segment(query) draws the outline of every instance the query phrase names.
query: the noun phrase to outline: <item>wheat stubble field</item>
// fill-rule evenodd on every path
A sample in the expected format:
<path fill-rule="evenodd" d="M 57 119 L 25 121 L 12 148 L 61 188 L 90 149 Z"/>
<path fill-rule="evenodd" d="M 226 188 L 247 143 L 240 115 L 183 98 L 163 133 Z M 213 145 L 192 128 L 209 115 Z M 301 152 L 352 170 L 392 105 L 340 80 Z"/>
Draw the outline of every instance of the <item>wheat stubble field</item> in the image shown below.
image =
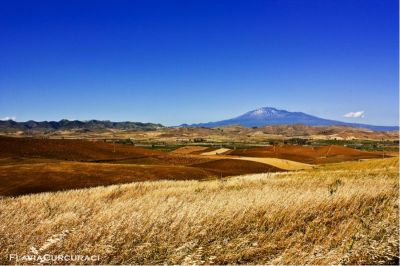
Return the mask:
<path fill-rule="evenodd" d="M 27 195 L 14 198 L 3 198 L 0 202 L 0 264 L 9 264 L 6 254 L 60 254 L 73 253 L 98 255 L 102 264 L 262 264 L 398 264 L 398 173 L 399 167 L 398 158 L 389 158 L 324 165 L 314 169 L 292 172 L 246 175 L 207 181 L 165 181 L 145 182 Z"/>

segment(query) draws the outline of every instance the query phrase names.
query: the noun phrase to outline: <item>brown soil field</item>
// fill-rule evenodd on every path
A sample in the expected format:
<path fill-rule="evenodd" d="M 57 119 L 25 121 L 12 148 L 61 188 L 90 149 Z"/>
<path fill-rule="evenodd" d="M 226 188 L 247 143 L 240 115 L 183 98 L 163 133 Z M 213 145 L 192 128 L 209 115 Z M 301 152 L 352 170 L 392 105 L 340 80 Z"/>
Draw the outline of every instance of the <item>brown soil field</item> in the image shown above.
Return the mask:
<path fill-rule="evenodd" d="M 66 139 L 62 140 L 50 139 L 18 138 L 0 137 L 0 159 L 11 158 L 14 160 L 20 158 L 26 159 L 27 158 L 59 160 L 89 162 L 128 164 L 163 165 L 187 165 L 204 162 L 211 160 L 210 158 L 206 158 L 194 155 L 168 153 L 156 150 L 152 150 L 131 145 L 115 144 L 115 153 L 113 144 L 106 143 L 99 141 L 75 140 Z"/>
<path fill-rule="evenodd" d="M 220 148 L 218 149 L 213 149 L 210 151 L 204 152 L 200 154 L 202 155 L 219 155 L 228 153 L 230 150 L 231 149 L 224 148 Z"/>
<path fill-rule="evenodd" d="M 253 173 L 278 172 L 283 170 L 266 164 L 244 160 L 224 159 L 208 161 L 190 166 L 168 165 L 149 165 L 127 164 L 105 163 L 81 162 L 62 161 L 41 159 L 2 159 L 0 162 L 0 196 L 17 196 L 26 194 L 74 189 L 144 181 L 167 180 L 206 180 L 229 176 Z"/>
<path fill-rule="evenodd" d="M 174 165 L 185 166 L 197 163 L 207 162 L 215 159 L 203 156 L 191 155 L 182 155 L 166 154 L 161 155 L 154 155 L 146 156 L 135 158 L 127 158 L 111 160 L 96 160 L 95 162 L 103 163 L 120 164 L 130 164 L 151 165 Z"/>
<path fill-rule="evenodd" d="M 196 146 L 184 147 L 170 153 L 127 145 L 109 144 L 101 141 L 67 140 L 0 137 L 0 196 L 16 196 L 24 194 L 118 184 L 142 181 L 167 180 L 200 180 L 245 174 L 276 172 L 287 170 L 307 169 L 307 167 L 293 166 L 267 160 L 281 159 L 290 160 L 294 163 L 301 163 L 317 164 L 375 158 L 381 158 L 381 154 L 361 151 L 339 146 L 314 147 L 289 145 L 246 149 L 229 150 L 223 155 L 199 155 L 202 153 L 216 149 Z"/>
<path fill-rule="evenodd" d="M 204 153 L 211 152 L 217 149 L 212 147 L 193 146 L 185 146 L 183 147 L 182 147 L 170 152 L 170 154 L 179 155 L 200 155 Z"/>
<path fill-rule="evenodd" d="M 295 161 L 312 164 L 317 164 L 330 163 L 363 159 L 381 158 L 382 154 L 374 152 L 368 152 L 335 145 L 315 147 L 308 146 L 288 145 L 283 146 L 271 146 L 256 148 L 234 150 L 228 153 L 230 155 L 250 157 L 264 157 L 285 159 Z"/>
<path fill-rule="evenodd" d="M 0 158 L 15 157 L 31 157 L 78 161 L 114 160 L 128 158 L 137 158 L 164 154 L 163 152 L 159 151 L 150 150 L 130 145 L 112 144 L 101 142 L 95 142 L 80 140 L 67 140 L 45 139 L 21 138 L 16 138 L 0 137 Z"/>
<path fill-rule="evenodd" d="M 253 173 L 279 172 L 284 170 L 273 166 L 258 162 L 248 161 L 244 160 L 226 159 L 221 159 L 203 163 L 195 164 L 191 166 L 207 170 L 221 176 L 228 176 L 244 174 Z"/>
<path fill-rule="evenodd" d="M 190 154 L 194 155 L 200 155 L 205 152 L 209 152 L 215 150 L 215 148 L 211 147 L 206 147 L 208 148 L 200 151 L 195 151 Z"/>
<path fill-rule="evenodd" d="M 203 152 L 209 149 L 208 147 L 196 146 L 184 146 L 170 152 L 170 154 L 177 154 L 181 155 L 194 154 L 198 152 Z"/>
<path fill-rule="evenodd" d="M 0 196 L 16 196 L 25 194 L 83 188 L 143 181 L 166 180 L 201 180 L 220 177 L 222 171 L 222 176 L 229 176 L 245 174 L 276 171 L 281 169 L 268 165 L 249 161 L 225 160 L 200 155 L 180 154 L 173 154 L 136 147 L 129 145 L 115 145 L 114 153 L 114 145 L 100 142 L 77 140 L 58 140 L 23 138 L 10 138 L 0 137 Z M 217 163 L 206 165 L 213 161 Z"/>
<path fill-rule="evenodd" d="M 36 163 L 30 160 L 25 163 L 4 164 L 0 165 L 0 196 L 16 196 L 25 194 L 83 188 L 135 182 L 142 181 L 167 180 L 202 180 L 214 177 L 214 172 L 195 167 L 156 165 L 142 165 L 120 164 L 97 163 L 54 161 L 47 161 L 41 160 Z"/>

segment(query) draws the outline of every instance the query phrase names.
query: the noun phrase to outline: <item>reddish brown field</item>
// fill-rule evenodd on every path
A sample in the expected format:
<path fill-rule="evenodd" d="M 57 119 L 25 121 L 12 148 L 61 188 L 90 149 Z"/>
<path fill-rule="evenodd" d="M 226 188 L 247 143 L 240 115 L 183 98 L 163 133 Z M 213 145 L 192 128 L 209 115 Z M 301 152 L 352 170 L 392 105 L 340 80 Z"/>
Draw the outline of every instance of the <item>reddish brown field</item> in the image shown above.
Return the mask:
<path fill-rule="evenodd" d="M 165 180 L 203 180 L 214 176 L 213 172 L 198 168 L 181 166 L 151 165 L 115 164 L 99 163 L 73 162 L 42 160 L 36 163 L 32 160 L 25 163 L 21 161 L 13 164 L 0 165 L 0 196 L 15 196 L 24 194 L 64 190 L 107 185 L 127 183 L 142 181 Z"/>
<path fill-rule="evenodd" d="M 181 147 L 170 152 L 170 154 L 183 154 L 187 155 L 188 154 L 192 154 L 201 153 L 206 151 L 210 149 L 211 148 L 199 146 L 183 146 L 185 147 Z"/>
<path fill-rule="evenodd" d="M 32 193 L 55 191 L 134 182 L 141 181 L 166 180 L 203 180 L 223 176 L 276 171 L 278 168 L 256 162 L 232 160 L 222 160 L 210 157 L 197 155 L 173 154 L 136 147 L 129 145 L 115 145 L 102 142 L 96 142 L 77 140 L 60 140 L 12 138 L 0 137 L 0 196 L 15 196 Z M 207 164 L 213 161 L 217 161 L 212 164 Z"/>
<path fill-rule="evenodd" d="M 207 162 L 199 164 L 191 165 L 194 167 L 198 167 L 207 170 L 216 174 L 217 175 L 226 176 L 246 174 L 251 173 L 249 172 L 255 173 L 259 173 L 278 172 L 283 170 L 273 166 L 262 163 L 242 160 L 226 159 L 220 159 L 216 160 Z"/>
<path fill-rule="evenodd" d="M 25 194 L 54 191 L 119 184 L 143 181 L 166 180 L 206 180 L 206 179 L 252 173 L 272 172 L 281 171 L 279 168 L 256 162 L 226 159 L 210 161 L 190 166 L 166 165 L 149 165 L 82 162 L 60 161 L 44 159 L 23 159 L 13 160 L 9 159 L 0 161 L 0 196 L 16 196 Z"/>
<path fill-rule="evenodd" d="M 285 146 L 270 146 L 257 148 L 243 149 L 239 149 L 231 151 L 227 154 L 231 155 L 253 157 L 264 157 L 284 159 L 296 161 L 304 163 L 315 164 L 331 163 L 364 159 L 380 158 L 383 156 L 379 153 L 362 151 L 345 147 L 332 145 L 328 146 L 313 147 L 311 146 L 283 145 Z"/>
<path fill-rule="evenodd" d="M 24 194 L 118 184 L 140 181 L 165 180 L 202 180 L 213 178 L 255 173 L 276 172 L 284 170 L 265 163 L 252 161 L 238 158 L 230 159 L 230 155 L 249 157 L 269 157 L 313 164 L 373 158 L 380 158 L 380 154 L 361 151 L 338 146 L 311 147 L 301 146 L 283 146 L 242 149 L 230 151 L 222 157 L 194 154 L 203 152 L 211 149 L 200 147 L 185 147 L 170 153 L 142 148 L 129 145 L 116 145 L 100 142 L 77 140 L 57 140 L 25 138 L 12 138 L 0 137 L 0 196 L 16 196 Z"/>
<path fill-rule="evenodd" d="M 146 149 L 130 145 L 112 144 L 101 142 L 95 142 L 80 140 L 68 140 L 44 139 L 22 138 L 14 138 L 0 137 L 0 158 L 15 157 L 44 158 L 63 160 L 79 161 L 114 160 L 132 158 L 138 158 L 164 154 L 163 152 Z"/>

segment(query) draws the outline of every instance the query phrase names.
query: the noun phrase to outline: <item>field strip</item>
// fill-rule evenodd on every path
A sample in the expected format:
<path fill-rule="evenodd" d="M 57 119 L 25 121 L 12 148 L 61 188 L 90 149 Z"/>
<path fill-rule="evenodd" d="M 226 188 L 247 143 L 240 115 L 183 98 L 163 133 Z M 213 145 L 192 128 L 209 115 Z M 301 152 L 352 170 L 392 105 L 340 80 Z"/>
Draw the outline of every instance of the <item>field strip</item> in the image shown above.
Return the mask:
<path fill-rule="evenodd" d="M 313 165 L 284 159 L 273 158 L 269 158 L 249 157 L 233 157 L 233 155 L 231 159 L 241 160 L 245 160 L 257 162 L 267 164 L 273 166 L 286 170 L 299 170 L 312 169 Z"/>
<path fill-rule="evenodd" d="M 276 158 L 254 157 L 238 156 L 224 155 L 220 155 L 210 154 L 208 157 L 215 159 L 230 159 L 241 160 L 252 161 L 270 165 L 284 170 L 302 170 L 311 169 L 315 167 L 314 165 L 310 164 L 303 163 L 290 160 Z"/>
<path fill-rule="evenodd" d="M 184 146 L 170 152 L 170 154 L 180 154 L 178 155 L 191 154 L 193 152 L 200 152 L 209 149 L 208 147 L 196 146 Z"/>
<path fill-rule="evenodd" d="M 326 170 L 343 170 L 347 171 L 350 170 L 355 170 L 376 169 L 395 168 L 399 169 L 399 158 L 397 157 L 392 157 L 394 158 L 372 159 L 363 159 L 356 161 L 341 162 L 337 163 L 325 164 L 319 166 L 319 168 Z"/>
<path fill-rule="evenodd" d="M 215 155 L 222 154 L 228 151 L 230 151 L 230 149 L 226 148 L 221 148 L 219 149 L 218 149 L 208 152 L 201 153 L 201 155 Z"/>

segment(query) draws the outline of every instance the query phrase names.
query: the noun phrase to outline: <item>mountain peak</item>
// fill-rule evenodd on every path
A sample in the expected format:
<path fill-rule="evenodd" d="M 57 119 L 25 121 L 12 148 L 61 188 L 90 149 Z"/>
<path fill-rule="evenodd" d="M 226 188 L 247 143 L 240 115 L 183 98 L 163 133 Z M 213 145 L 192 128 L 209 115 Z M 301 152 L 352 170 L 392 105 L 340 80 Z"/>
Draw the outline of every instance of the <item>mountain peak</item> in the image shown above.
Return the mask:
<path fill-rule="evenodd" d="M 250 112 L 252 112 L 252 114 L 257 115 L 270 114 L 274 114 L 281 110 L 279 110 L 275 108 L 271 107 L 263 107 L 259 108 Z"/>
<path fill-rule="evenodd" d="M 271 107 L 262 107 L 257 109 L 256 109 L 246 113 L 245 114 L 238 117 L 236 118 L 241 119 L 255 119 L 260 120 L 269 119 L 275 117 L 280 117 L 284 116 L 289 112 L 285 110 L 281 110 Z"/>
<path fill-rule="evenodd" d="M 394 126 L 377 126 L 353 123 L 349 123 L 320 118 L 318 117 L 301 112 L 292 112 L 271 107 L 261 107 L 234 118 L 220 121 L 191 125 L 196 126 L 212 127 L 228 125 L 240 125 L 248 127 L 274 125 L 288 125 L 301 124 L 311 126 L 327 126 L 336 125 L 356 127 L 370 129 L 378 131 L 383 131 L 398 130 L 398 127 Z"/>

